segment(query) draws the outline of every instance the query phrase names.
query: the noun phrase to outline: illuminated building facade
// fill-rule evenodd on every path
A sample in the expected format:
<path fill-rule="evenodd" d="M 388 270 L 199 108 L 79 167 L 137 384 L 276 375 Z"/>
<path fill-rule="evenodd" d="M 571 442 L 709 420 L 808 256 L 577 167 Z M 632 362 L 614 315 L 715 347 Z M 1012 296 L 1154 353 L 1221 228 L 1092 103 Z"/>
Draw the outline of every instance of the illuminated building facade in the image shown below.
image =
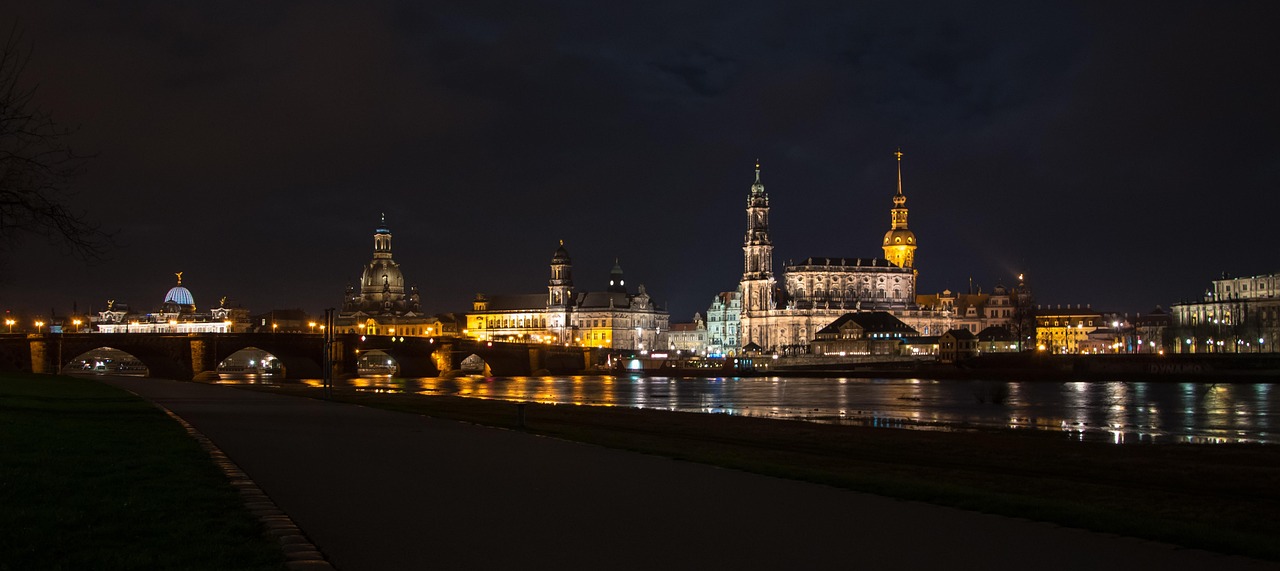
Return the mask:
<path fill-rule="evenodd" d="M 739 334 L 742 305 L 741 291 L 731 291 L 718 294 L 708 308 L 707 317 L 708 354 L 712 356 L 732 356 L 737 355 L 742 345 Z"/>
<path fill-rule="evenodd" d="M 1172 324 L 1170 328 L 1174 351 L 1180 353 L 1219 353 L 1280 352 L 1277 338 L 1280 334 L 1280 272 L 1246 277 L 1232 277 L 1224 274 L 1222 279 L 1214 280 L 1205 292 L 1201 301 L 1177 303 L 1171 306 Z"/>
<path fill-rule="evenodd" d="M 895 154 L 898 161 L 898 187 L 893 199 L 890 230 L 885 234 L 882 246 L 886 258 L 808 258 L 796 264 L 787 264 L 783 278 L 777 281 L 772 271 L 773 244 L 769 235 L 769 197 L 762 182 L 758 163 L 747 201 L 747 230 L 744 240 L 744 266 L 739 288 L 742 296 L 741 333 L 739 340 L 743 347 L 755 345 L 763 351 L 790 354 L 808 353 L 817 332 L 847 313 L 887 311 L 924 335 L 938 334 L 950 327 L 950 316 L 942 312 L 920 308 L 917 304 L 915 257 L 918 241 L 907 225 L 906 199 L 902 189 L 901 152 Z"/>
<path fill-rule="evenodd" d="M 679 323 L 671 324 L 671 329 L 667 336 L 667 350 L 697 355 L 706 355 L 708 347 L 708 331 L 706 322 L 699 313 L 695 313 L 693 321 L 689 323 Z"/>
<path fill-rule="evenodd" d="M 244 332 L 250 328 L 249 310 L 237 307 L 227 307 L 227 298 L 223 296 L 218 307 L 203 312 L 198 310 L 192 292 L 182 285 L 182 272 L 176 272 L 177 284 L 167 292 L 161 306 L 157 311 L 145 314 L 132 312 L 126 303 L 117 304 L 115 300 L 108 300 L 106 310 L 98 313 L 98 317 L 90 318 L 99 333 L 213 333 Z"/>
<path fill-rule="evenodd" d="M 989 294 L 981 291 L 961 294 L 946 290 L 939 294 L 916 295 L 916 303 L 921 308 L 947 314 L 951 317 L 951 327 L 964 329 L 976 334 L 990 327 L 1006 327 L 1012 322 L 1014 310 L 1013 299 L 1010 291 L 1004 286 L 998 284 Z"/>
<path fill-rule="evenodd" d="M 873 312 L 846 313 L 818 331 L 812 343 L 812 353 L 821 356 L 896 356 L 902 353 L 904 339 L 916 336 L 915 330 L 888 312 L 877 311 Z"/>
<path fill-rule="evenodd" d="M 374 257 L 364 268 L 358 290 L 351 286 L 347 287 L 342 307 L 335 319 L 334 329 L 339 333 L 357 333 L 367 335 L 421 336 L 436 336 L 442 334 L 438 318 L 421 313 L 419 294 L 416 287 L 406 288 L 403 273 L 392 257 L 392 234 L 387 227 L 384 214 L 374 234 Z"/>
<path fill-rule="evenodd" d="M 473 310 L 467 314 L 465 335 L 479 339 L 521 342 L 546 343 L 647 351 L 666 347 L 666 336 L 669 332 L 669 315 L 659 308 L 641 283 L 634 294 L 627 289 L 622 269 L 616 261 L 610 273 L 609 286 L 603 291 L 581 291 L 575 287 L 572 274 L 572 261 L 562 241 L 553 255 L 550 265 L 550 277 L 545 294 L 489 295 L 478 293 L 473 301 Z"/>
<path fill-rule="evenodd" d="M 1042 306 L 1037 308 L 1035 317 L 1036 321 L 1036 344 L 1038 350 L 1056 354 L 1080 353 L 1090 346 L 1090 334 L 1099 328 L 1103 328 L 1106 321 L 1103 314 L 1090 308 L 1077 306 L 1073 308 L 1069 306 L 1065 309 L 1060 306 L 1053 308 Z"/>

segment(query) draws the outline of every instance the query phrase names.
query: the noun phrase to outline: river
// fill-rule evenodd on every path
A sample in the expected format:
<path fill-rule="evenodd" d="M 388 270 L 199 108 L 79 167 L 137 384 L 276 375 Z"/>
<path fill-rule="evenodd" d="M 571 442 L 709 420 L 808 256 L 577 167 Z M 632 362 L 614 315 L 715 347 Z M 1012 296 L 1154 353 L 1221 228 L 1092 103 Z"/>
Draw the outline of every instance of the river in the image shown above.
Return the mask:
<path fill-rule="evenodd" d="M 1280 406 L 1280 396 L 1269 383 L 1031 382 L 863 378 L 827 379 L 784 377 L 681 379 L 654 377 L 599 376 L 486 378 L 478 377 L 404 379 L 381 376 L 345 380 L 340 383 L 359 389 L 563 404 L 614 406 L 739 415 L 907 429 L 958 430 L 989 428 L 1053 431 L 1071 439 L 1114 442 L 1118 444 L 1186 442 L 1203 444 L 1238 442 L 1280 443 L 1271 426 L 1271 413 Z M 254 382 L 255 378 L 227 375 L 223 383 Z M 310 379 L 299 382 L 318 386 L 321 381 Z"/>

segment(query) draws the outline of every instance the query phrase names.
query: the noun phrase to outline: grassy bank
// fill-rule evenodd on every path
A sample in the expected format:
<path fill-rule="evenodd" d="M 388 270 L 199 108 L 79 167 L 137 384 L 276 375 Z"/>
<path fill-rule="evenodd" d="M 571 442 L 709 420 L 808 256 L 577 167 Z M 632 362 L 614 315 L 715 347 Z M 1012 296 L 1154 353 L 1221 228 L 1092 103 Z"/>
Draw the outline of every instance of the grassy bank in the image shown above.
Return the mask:
<path fill-rule="evenodd" d="M 89 380 L 55 376 L 5 373 L 0 374 L 0 519 L 0 570 L 64 569 L 282 569 L 284 560 L 279 547 L 264 536 L 261 524 L 246 511 L 238 495 L 206 453 L 176 422 L 148 403 L 124 391 Z"/>
<path fill-rule="evenodd" d="M 938 432 L 868 428 L 729 416 L 601 407 L 528 404 L 525 428 L 530 432 L 891 496 L 1146 538 L 1229 553 L 1279 560 L 1280 502 L 1280 448 L 1263 445 L 1123 445 L 1068 441 L 1064 435 L 1037 431 Z M 454 397 L 364 392 L 337 388 L 334 400 L 516 429 L 516 408 L 513 403 Z M 297 386 L 256 389 L 319 397 L 319 389 Z"/>

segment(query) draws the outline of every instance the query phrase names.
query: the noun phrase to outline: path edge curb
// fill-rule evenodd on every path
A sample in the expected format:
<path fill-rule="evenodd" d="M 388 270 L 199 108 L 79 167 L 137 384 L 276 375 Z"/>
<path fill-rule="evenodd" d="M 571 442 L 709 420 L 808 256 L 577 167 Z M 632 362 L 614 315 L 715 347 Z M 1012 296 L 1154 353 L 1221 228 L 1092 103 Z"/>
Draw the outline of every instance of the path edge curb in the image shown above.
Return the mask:
<path fill-rule="evenodd" d="M 262 524 L 265 535 L 275 540 L 285 558 L 284 568 L 293 571 L 337 571 L 334 567 L 289 516 L 275 504 L 247 474 L 207 437 L 180 416 L 161 404 L 151 403 L 175 421 L 202 447 L 240 495 L 241 500 L 250 513 Z"/>

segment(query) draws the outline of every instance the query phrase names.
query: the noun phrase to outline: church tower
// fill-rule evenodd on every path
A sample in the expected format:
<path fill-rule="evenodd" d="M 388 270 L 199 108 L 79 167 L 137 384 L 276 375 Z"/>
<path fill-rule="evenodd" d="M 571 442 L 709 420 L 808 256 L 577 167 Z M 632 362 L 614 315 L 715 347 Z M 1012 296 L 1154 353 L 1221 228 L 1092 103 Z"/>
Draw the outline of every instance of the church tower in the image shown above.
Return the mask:
<path fill-rule="evenodd" d="M 769 200 L 762 182 L 759 161 L 756 162 L 755 178 L 748 197 L 746 212 L 747 216 L 747 229 L 744 239 L 744 271 L 741 281 L 743 311 L 750 313 L 773 309 L 774 303 L 773 295 L 774 281 L 772 270 L 772 261 L 773 247 L 768 231 Z"/>
<path fill-rule="evenodd" d="M 914 268 L 914 253 L 917 245 L 914 233 L 908 229 L 907 222 L 908 210 L 905 205 L 906 199 L 903 193 L 901 166 L 901 160 L 903 153 L 899 150 L 894 153 L 897 160 L 898 176 L 897 191 L 893 199 L 894 206 L 891 210 L 891 228 L 884 236 L 883 248 L 885 258 L 894 265 L 904 268 Z"/>
<path fill-rule="evenodd" d="M 623 272 L 618 259 L 615 259 L 615 264 L 610 273 L 609 285 L 607 291 L 611 293 L 627 293 L 625 286 L 625 281 L 623 278 Z"/>
<path fill-rule="evenodd" d="M 548 283 L 549 293 L 548 303 L 550 307 L 566 307 L 572 304 L 573 298 L 573 285 L 571 271 L 571 260 L 564 246 L 564 241 L 561 239 L 559 248 L 555 251 L 550 265 L 551 273 L 551 278 Z"/>

